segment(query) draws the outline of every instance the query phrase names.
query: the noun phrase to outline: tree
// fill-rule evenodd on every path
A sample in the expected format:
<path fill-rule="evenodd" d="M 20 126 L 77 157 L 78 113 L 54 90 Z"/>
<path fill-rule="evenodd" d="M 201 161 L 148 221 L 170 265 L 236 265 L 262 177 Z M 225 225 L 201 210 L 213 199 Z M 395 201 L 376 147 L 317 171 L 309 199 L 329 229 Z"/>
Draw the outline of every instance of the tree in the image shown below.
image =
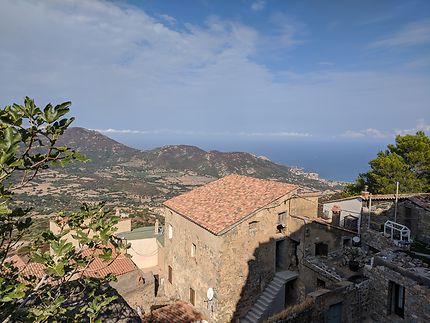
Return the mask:
<path fill-rule="evenodd" d="M 65 102 L 55 106 L 49 104 L 42 110 L 36 106 L 33 100 L 26 97 L 23 105 L 13 104 L 0 110 L 0 321 L 29 321 L 33 322 L 50 321 L 95 321 L 103 308 L 115 299 L 107 290 L 107 283 L 116 278 L 111 276 L 102 279 L 98 279 L 85 275 L 86 270 L 99 257 L 108 264 L 114 260 L 126 246 L 114 236 L 115 226 L 119 219 L 111 215 L 103 203 L 95 205 L 83 205 L 80 210 L 68 214 L 60 212 L 56 221 L 61 229 L 57 235 L 49 231 L 43 232 L 36 241 L 32 241 L 29 256 L 29 262 L 41 264 L 44 272 L 43 277 L 23 276 L 9 256 L 11 250 L 32 227 L 31 209 L 11 207 L 14 192 L 32 180 L 40 171 L 56 165 L 64 165 L 73 161 L 87 161 L 84 157 L 66 146 L 58 146 L 57 141 L 75 118 L 63 118 L 69 112 L 70 102 Z M 63 237 L 71 231 L 75 232 L 73 236 L 79 243 L 77 249 Z M 84 254 L 82 250 L 91 251 Z"/>
<path fill-rule="evenodd" d="M 366 184 L 370 192 L 383 194 L 394 193 L 396 189 L 396 182 L 398 181 L 400 185 L 400 192 L 430 192 L 430 139 L 422 130 L 413 135 L 397 135 L 395 145 L 389 144 L 386 150 L 378 153 L 377 157 L 369 162 L 371 169 L 367 173 L 363 173 L 358 176 L 355 184 L 348 185 L 344 191 L 346 195 L 350 195 L 359 194 L 364 188 Z"/>

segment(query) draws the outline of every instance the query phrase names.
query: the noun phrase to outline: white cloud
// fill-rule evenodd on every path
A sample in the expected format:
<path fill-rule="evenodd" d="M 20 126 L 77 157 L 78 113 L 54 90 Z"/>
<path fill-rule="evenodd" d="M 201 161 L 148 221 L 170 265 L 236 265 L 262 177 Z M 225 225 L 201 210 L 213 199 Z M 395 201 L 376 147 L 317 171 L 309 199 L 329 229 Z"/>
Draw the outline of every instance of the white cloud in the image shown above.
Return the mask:
<path fill-rule="evenodd" d="M 389 132 L 383 131 L 377 129 L 371 128 L 366 128 L 368 129 L 360 130 L 348 130 L 340 136 L 347 138 L 366 138 L 364 137 L 371 138 L 379 138 L 377 139 L 389 138 L 393 136 L 393 134 Z"/>
<path fill-rule="evenodd" d="M 124 129 L 115 129 L 109 128 L 107 129 L 88 129 L 91 130 L 96 131 L 101 133 L 105 133 L 122 134 L 147 134 L 151 132 L 149 131 L 140 130 Z"/>
<path fill-rule="evenodd" d="M 265 8 L 266 4 L 266 1 L 260 0 L 253 2 L 251 6 L 251 9 L 254 11 L 261 11 Z"/>
<path fill-rule="evenodd" d="M 388 48 L 406 46 L 411 46 L 423 44 L 426 44 L 430 42 L 430 20 L 428 19 L 408 24 L 396 33 L 391 35 L 386 38 L 378 40 L 370 44 L 370 47 L 377 48 Z"/>
<path fill-rule="evenodd" d="M 172 25 L 176 24 L 177 20 L 173 17 L 166 14 L 162 14 L 158 16 L 160 17 L 160 18 L 166 22 Z"/>
<path fill-rule="evenodd" d="M 252 132 L 246 133 L 248 132 L 243 132 L 239 133 L 239 135 L 249 137 L 311 137 L 312 135 L 308 133 L 294 132 L 287 132 L 281 131 L 279 132 Z"/>
<path fill-rule="evenodd" d="M 408 134 L 414 134 L 418 131 L 423 131 L 427 133 L 430 133 L 430 124 L 426 123 L 424 119 L 418 119 L 416 123 L 416 124 L 415 128 L 409 129 L 397 129 L 395 132 L 395 134 L 405 135 Z"/>
<path fill-rule="evenodd" d="M 398 129 L 391 131 L 385 131 L 377 129 L 371 128 L 366 129 L 362 130 L 348 130 L 341 135 L 342 137 L 347 138 L 375 138 L 379 139 L 388 138 L 393 138 L 397 135 L 415 134 L 418 131 L 430 132 L 430 124 L 426 123 L 424 119 L 418 119 L 414 128 L 408 129 Z"/>
<path fill-rule="evenodd" d="M 287 48 L 294 47 L 301 44 L 306 43 L 302 36 L 306 35 L 306 28 L 304 23 L 296 18 L 292 17 L 280 12 L 277 12 L 270 17 L 270 20 L 277 30 L 276 39 L 271 39 L 275 44 L 280 45 L 284 48 L 287 47 Z"/>

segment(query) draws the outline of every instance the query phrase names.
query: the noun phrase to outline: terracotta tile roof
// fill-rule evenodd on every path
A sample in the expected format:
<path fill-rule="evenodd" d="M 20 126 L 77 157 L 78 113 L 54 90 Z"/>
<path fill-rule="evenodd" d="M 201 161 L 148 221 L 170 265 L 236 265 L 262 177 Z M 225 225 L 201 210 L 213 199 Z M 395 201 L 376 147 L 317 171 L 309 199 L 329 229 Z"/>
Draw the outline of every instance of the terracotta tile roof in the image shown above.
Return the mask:
<path fill-rule="evenodd" d="M 372 200 L 395 200 L 396 196 L 396 194 L 372 194 Z M 403 194 L 399 194 L 398 197 L 400 199 L 405 199 L 418 194 L 420 193 L 401 193 Z M 362 197 L 365 200 L 367 200 L 371 197 Z"/>
<path fill-rule="evenodd" d="M 192 305 L 183 301 L 178 301 L 174 303 L 163 307 L 153 311 L 151 317 L 147 320 L 143 320 L 143 322 L 169 323 L 175 322 L 176 323 L 189 323 L 198 321 L 203 320 L 202 314 L 195 309 Z"/>
<path fill-rule="evenodd" d="M 7 261 L 13 262 L 14 266 L 18 269 L 20 273 L 19 273 L 22 277 L 35 276 L 38 278 L 42 278 L 45 274 L 43 265 L 38 263 L 30 263 L 32 262 L 27 263 L 19 256 L 17 255 L 13 255 L 15 256 L 10 257 Z"/>
<path fill-rule="evenodd" d="M 116 260 L 105 261 L 99 258 L 95 258 L 95 259 L 84 273 L 84 275 L 94 277 L 104 277 L 110 274 L 114 274 L 118 276 L 131 272 L 137 269 L 136 265 L 134 263 L 130 258 L 126 257 L 122 254 L 118 255 L 113 247 L 111 247 L 113 251 L 112 255 Z M 86 249 L 81 253 L 84 257 L 92 254 L 93 250 L 91 249 Z M 101 250 L 97 250 L 95 254 L 102 254 Z"/>
<path fill-rule="evenodd" d="M 222 234 L 224 230 L 237 223 L 248 215 L 296 189 L 295 185 L 237 175 L 229 175 L 171 199 L 165 202 L 164 205 L 173 210 L 211 232 L 217 235 Z"/>
<path fill-rule="evenodd" d="M 95 259 L 84 273 L 86 276 L 99 277 L 104 277 L 110 274 L 114 274 L 118 276 L 131 272 L 137 269 L 136 265 L 135 265 L 131 259 L 126 257 L 120 254 L 111 264 L 110 261 L 102 261 L 102 259 L 98 258 Z"/>
<path fill-rule="evenodd" d="M 97 257 L 89 266 L 84 273 L 85 276 L 98 277 L 102 278 L 110 274 L 114 274 L 118 276 L 131 272 L 138 269 L 131 259 L 123 255 L 119 255 L 114 261 L 105 261 Z M 13 262 L 15 266 L 20 270 L 20 275 L 25 276 L 29 276 L 33 275 L 39 278 L 43 277 L 45 273 L 44 270 L 44 265 L 38 263 L 28 262 L 29 263 L 24 262 L 22 258 L 16 255 L 14 255 L 7 260 Z M 82 252 L 83 257 L 91 254 L 93 250 L 87 249 Z M 97 254 L 102 252 L 98 250 Z M 114 253 L 114 257 L 116 256 Z"/>

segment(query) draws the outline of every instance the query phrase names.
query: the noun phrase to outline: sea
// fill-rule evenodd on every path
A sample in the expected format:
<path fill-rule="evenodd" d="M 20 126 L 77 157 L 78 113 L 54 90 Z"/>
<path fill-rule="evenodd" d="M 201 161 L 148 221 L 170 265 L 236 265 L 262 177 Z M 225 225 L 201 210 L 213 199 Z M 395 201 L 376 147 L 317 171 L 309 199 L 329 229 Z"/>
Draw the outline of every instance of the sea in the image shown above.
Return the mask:
<path fill-rule="evenodd" d="M 196 146 L 207 151 L 212 150 L 227 152 L 238 151 L 251 153 L 258 156 L 265 156 L 275 163 L 303 168 L 307 172 L 317 172 L 321 178 L 353 183 L 359 174 L 369 170 L 369 161 L 377 156 L 378 151 L 385 150 L 389 141 L 377 140 L 361 140 L 331 139 L 317 140 L 312 138 L 308 139 L 258 138 L 197 138 L 193 136 L 178 137 L 174 136 L 168 137 L 162 136 L 135 134 L 113 134 L 109 133 L 108 136 L 131 147 L 144 150 L 169 145 L 176 145 L 183 144 Z"/>

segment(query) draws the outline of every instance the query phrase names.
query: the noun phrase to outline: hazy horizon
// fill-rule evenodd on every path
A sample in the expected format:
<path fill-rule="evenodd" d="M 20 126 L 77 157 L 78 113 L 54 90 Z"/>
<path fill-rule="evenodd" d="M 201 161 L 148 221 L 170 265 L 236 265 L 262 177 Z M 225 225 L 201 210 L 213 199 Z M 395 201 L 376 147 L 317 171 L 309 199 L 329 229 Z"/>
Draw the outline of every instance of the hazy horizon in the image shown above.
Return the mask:
<path fill-rule="evenodd" d="M 322 178 L 350 182 L 354 181 L 358 174 L 369 169 L 368 162 L 375 157 L 380 150 L 386 149 L 387 144 L 395 142 L 393 137 L 392 140 L 384 139 L 370 141 L 354 140 L 344 140 L 340 141 L 332 138 L 320 139 L 309 138 L 295 139 L 278 138 L 269 140 L 260 138 L 231 138 L 221 136 L 208 138 L 204 138 L 192 136 L 169 136 L 134 134 L 103 133 L 109 137 L 132 148 L 147 150 L 169 145 L 188 145 L 195 146 L 207 151 L 216 150 L 223 152 L 232 152 L 236 151 L 249 153 L 259 156 L 265 156 L 273 162 L 289 166 L 295 166 L 303 168 L 308 172 L 318 172 Z"/>

